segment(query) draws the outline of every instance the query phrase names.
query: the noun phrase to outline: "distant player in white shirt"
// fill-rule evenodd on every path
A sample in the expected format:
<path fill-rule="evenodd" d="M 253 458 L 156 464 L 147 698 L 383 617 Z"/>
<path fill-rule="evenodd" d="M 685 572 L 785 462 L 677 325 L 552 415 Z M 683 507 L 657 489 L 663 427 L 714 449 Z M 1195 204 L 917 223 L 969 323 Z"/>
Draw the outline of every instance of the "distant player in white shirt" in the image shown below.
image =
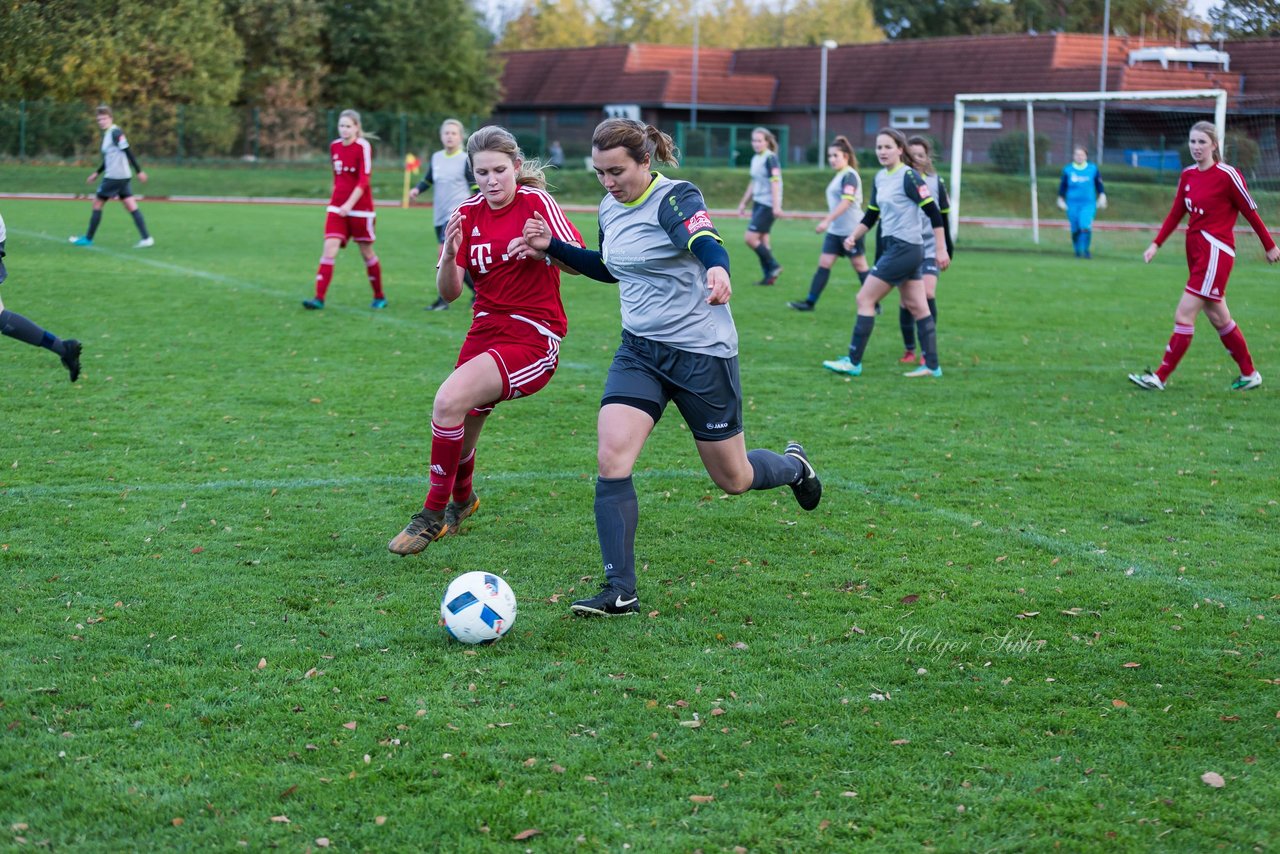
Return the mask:
<path fill-rule="evenodd" d="M 97 124 L 103 131 L 101 146 L 102 162 L 85 182 L 91 184 L 101 176 L 102 180 L 96 192 L 88 228 L 84 235 L 70 237 L 68 241 L 77 246 L 91 246 L 102 216 L 102 211 L 107 201 L 117 197 L 131 214 L 141 237 L 135 248 L 146 248 L 154 245 L 154 238 L 149 235 L 143 216 L 131 192 L 130 181 L 135 171 L 140 182 L 147 183 L 148 177 L 138 164 L 123 131 L 114 123 L 110 106 L 103 104 L 96 109 Z"/>

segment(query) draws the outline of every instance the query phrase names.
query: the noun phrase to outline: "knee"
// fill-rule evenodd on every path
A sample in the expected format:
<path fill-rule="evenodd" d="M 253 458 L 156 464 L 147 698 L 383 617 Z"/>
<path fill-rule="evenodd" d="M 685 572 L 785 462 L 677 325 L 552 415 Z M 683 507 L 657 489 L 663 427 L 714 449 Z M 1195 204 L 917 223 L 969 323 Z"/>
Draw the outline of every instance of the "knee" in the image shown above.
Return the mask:
<path fill-rule="evenodd" d="M 742 494 L 750 490 L 752 482 L 752 474 L 749 469 L 744 473 L 735 474 L 726 472 L 709 472 L 715 485 L 727 494 L 736 495 Z"/>

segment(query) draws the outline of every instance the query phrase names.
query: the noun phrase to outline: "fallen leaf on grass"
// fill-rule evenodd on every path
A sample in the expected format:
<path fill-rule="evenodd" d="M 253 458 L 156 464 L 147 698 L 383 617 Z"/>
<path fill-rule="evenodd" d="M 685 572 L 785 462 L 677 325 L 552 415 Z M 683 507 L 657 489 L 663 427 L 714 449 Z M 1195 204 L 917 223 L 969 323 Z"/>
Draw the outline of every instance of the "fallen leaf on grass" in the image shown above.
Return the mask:
<path fill-rule="evenodd" d="M 851 790 L 847 791 L 841 792 L 841 796 L 849 798 L 857 797 L 857 792 Z"/>
<path fill-rule="evenodd" d="M 279 815 L 277 816 L 272 816 L 270 820 L 274 823 L 291 824 L 290 819 L 285 815 Z"/>
<path fill-rule="evenodd" d="M 330 840 L 326 837 L 320 837 L 315 839 L 315 843 L 318 847 L 323 848 L 327 848 L 330 844 Z"/>
<path fill-rule="evenodd" d="M 681 721 L 679 725 L 689 728 L 698 728 L 702 726 L 702 720 L 696 720 L 685 721 Z"/>
<path fill-rule="evenodd" d="M 1016 615 L 1017 619 L 1028 619 L 1037 616 L 1041 612 L 1024 612 Z"/>
<path fill-rule="evenodd" d="M 1207 785 L 1214 788 L 1221 788 L 1225 786 L 1225 781 L 1223 777 L 1216 772 L 1209 771 L 1202 774 L 1200 779 Z"/>
<path fill-rule="evenodd" d="M 203 547 L 198 546 L 191 549 L 191 554 L 199 554 L 205 551 Z"/>
<path fill-rule="evenodd" d="M 701 804 L 711 803 L 716 799 L 711 795 L 689 795 L 689 800 L 694 803 Z"/>
<path fill-rule="evenodd" d="M 1128 662 L 1122 665 L 1125 668 L 1137 668 L 1141 667 L 1141 663 L 1132 662 Z"/>
<path fill-rule="evenodd" d="M 352 721 L 343 724 L 342 726 L 347 729 L 352 731 L 356 730 L 358 725 L 356 721 Z"/>
<path fill-rule="evenodd" d="M 387 819 L 386 816 L 379 815 L 374 817 L 375 825 L 380 826 L 384 825 Z"/>
<path fill-rule="evenodd" d="M 304 679 L 309 679 L 313 678 L 317 676 L 319 671 L 313 667 L 307 671 L 304 675 Z"/>
<path fill-rule="evenodd" d="M 278 795 L 279 800 L 284 800 L 296 792 L 299 786 L 295 784 L 289 787 Z"/>
<path fill-rule="evenodd" d="M 901 598 L 900 601 L 901 604 L 912 604 L 916 602 L 919 598 L 919 594 L 911 594 Z"/>
<path fill-rule="evenodd" d="M 891 741 L 891 745 L 904 745 L 910 743 L 910 739 L 898 739 Z"/>
<path fill-rule="evenodd" d="M 1220 721 L 1225 722 L 1236 722 L 1240 721 L 1240 716 L 1236 715 L 1225 715 L 1220 717 Z"/>
<path fill-rule="evenodd" d="M 1112 705 L 1116 708 L 1127 708 L 1129 704 L 1121 699 L 1112 699 Z"/>
<path fill-rule="evenodd" d="M 184 823 L 184 819 L 181 817 L 176 817 L 171 820 L 171 824 L 176 827 L 181 827 Z"/>
<path fill-rule="evenodd" d="M 265 658 L 261 658 L 257 665 L 257 669 L 262 670 L 267 667 L 267 661 Z"/>
<path fill-rule="evenodd" d="M 522 841 L 533 837 L 542 833 L 538 828 L 530 828 L 517 833 L 511 838 L 516 841 Z"/>

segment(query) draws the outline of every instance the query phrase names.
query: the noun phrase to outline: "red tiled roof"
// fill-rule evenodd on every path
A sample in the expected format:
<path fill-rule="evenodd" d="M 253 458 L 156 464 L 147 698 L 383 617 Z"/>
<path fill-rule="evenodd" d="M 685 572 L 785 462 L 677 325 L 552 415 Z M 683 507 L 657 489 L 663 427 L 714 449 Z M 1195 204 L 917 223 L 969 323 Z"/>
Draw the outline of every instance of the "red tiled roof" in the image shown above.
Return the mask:
<path fill-rule="evenodd" d="M 949 107 L 957 93 L 1064 91 L 1098 91 L 1102 36 L 1079 34 L 1014 35 L 972 36 L 844 45 L 828 52 L 828 102 L 833 110 L 883 109 L 894 106 Z M 648 107 L 688 105 L 692 100 L 692 46 L 633 44 L 572 49 L 519 51 L 505 54 L 503 109 L 527 109 L 633 103 Z M 806 110 L 813 105 L 820 87 L 820 47 L 795 47 L 736 50 L 702 48 L 699 52 L 698 102 L 701 106 L 762 110 Z M 1107 90 L 1116 91 L 1225 87 L 1232 96 L 1230 107 L 1280 107 L 1280 39 L 1258 39 L 1227 43 L 1231 71 L 1210 65 L 1160 67 L 1156 62 L 1128 66 L 1130 49 L 1161 44 L 1115 36 L 1108 41 Z"/>
<path fill-rule="evenodd" d="M 596 106 L 606 103 L 636 103 L 646 105 L 688 105 L 692 100 L 692 47 L 633 44 L 574 49 L 555 49 L 511 52 L 504 54 L 506 64 L 503 76 L 503 108 L 527 108 L 551 106 Z M 733 50 L 703 48 L 699 52 L 699 104 L 707 106 L 721 105 L 742 108 L 754 108 L 771 103 L 777 80 L 770 74 L 735 74 L 731 72 Z"/>

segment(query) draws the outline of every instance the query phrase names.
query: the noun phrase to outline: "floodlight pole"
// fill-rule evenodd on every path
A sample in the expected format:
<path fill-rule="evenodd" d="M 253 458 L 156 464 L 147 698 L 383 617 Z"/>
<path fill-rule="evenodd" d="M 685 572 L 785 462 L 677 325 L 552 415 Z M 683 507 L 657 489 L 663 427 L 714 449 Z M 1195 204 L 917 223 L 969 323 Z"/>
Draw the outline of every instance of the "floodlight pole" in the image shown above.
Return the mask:
<path fill-rule="evenodd" d="M 826 139 L 828 72 L 828 51 L 837 47 L 837 43 L 832 40 L 825 40 L 821 46 L 820 73 L 820 93 L 817 161 L 820 166 L 823 161 L 827 143 Z"/>
<path fill-rule="evenodd" d="M 699 4 L 695 2 L 694 7 L 692 70 L 691 97 L 690 124 L 691 130 L 696 131 L 697 126 L 698 85 L 699 73 L 699 52 L 700 30 L 699 25 L 700 13 Z"/>
<path fill-rule="evenodd" d="M 1110 0 L 1105 0 L 1104 9 L 1104 23 L 1102 37 L 1102 54 L 1099 91 L 1106 92 L 1107 86 L 1107 74 L 1110 8 Z M 1099 102 L 1098 111 L 1096 149 L 1094 155 L 1096 164 L 1103 164 L 1103 150 L 1106 100 Z"/>

